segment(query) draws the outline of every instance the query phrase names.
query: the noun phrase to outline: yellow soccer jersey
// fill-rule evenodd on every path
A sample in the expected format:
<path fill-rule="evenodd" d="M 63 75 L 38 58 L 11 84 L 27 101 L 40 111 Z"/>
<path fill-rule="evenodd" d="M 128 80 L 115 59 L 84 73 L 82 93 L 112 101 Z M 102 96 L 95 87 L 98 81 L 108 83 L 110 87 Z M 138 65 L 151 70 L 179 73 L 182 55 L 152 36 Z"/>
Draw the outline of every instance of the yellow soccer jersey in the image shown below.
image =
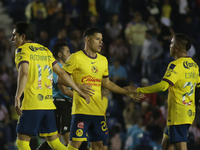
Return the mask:
<path fill-rule="evenodd" d="M 24 98 L 23 100 L 21 109 L 23 110 L 48 109 L 56 109 L 56 108 L 53 102 L 52 93 L 52 89 L 53 75 L 52 66 L 57 62 L 50 51 L 45 47 L 39 44 L 35 43 L 27 43 L 17 48 L 15 55 L 15 61 L 17 69 L 19 69 L 19 66 L 23 63 L 28 63 L 29 65 L 28 75 L 28 79 L 26 87 L 24 91 Z"/>
<path fill-rule="evenodd" d="M 106 113 L 106 112 L 108 105 L 108 101 L 107 97 L 103 96 L 102 100 L 104 113 Z"/>
<path fill-rule="evenodd" d="M 86 51 L 80 51 L 71 55 L 71 57 L 67 60 L 63 66 L 63 69 L 71 75 L 74 82 L 81 84 L 86 84 L 91 85 L 93 90 L 95 90 L 95 94 L 94 95 L 90 97 L 90 102 L 88 105 L 86 102 L 82 97 L 80 97 L 78 93 L 74 91 L 73 102 L 72 110 L 72 114 L 78 114 L 93 115 L 104 116 L 104 111 L 101 96 L 101 85 L 102 79 L 103 77 L 107 77 L 109 76 L 108 69 L 108 63 L 106 57 L 103 56 L 97 53 L 96 57 L 93 58 L 88 56 L 85 52 Z"/>
<path fill-rule="evenodd" d="M 168 96 L 168 112 L 167 125 L 173 125 L 188 124 L 192 124 L 195 117 L 195 88 L 198 83 L 199 85 L 199 68 L 197 64 L 189 57 L 182 57 L 170 63 L 164 76 L 162 80 L 166 81 L 170 84 Z"/>

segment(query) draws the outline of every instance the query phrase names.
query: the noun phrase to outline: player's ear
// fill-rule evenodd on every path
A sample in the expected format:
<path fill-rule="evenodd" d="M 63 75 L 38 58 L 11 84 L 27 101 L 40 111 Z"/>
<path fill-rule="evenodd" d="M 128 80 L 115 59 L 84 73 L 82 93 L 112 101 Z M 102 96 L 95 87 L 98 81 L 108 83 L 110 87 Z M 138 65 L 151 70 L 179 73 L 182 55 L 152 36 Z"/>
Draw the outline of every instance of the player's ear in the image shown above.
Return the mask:
<path fill-rule="evenodd" d="M 58 54 L 59 59 L 60 58 L 62 57 L 62 53 L 60 51 Z"/>
<path fill-rule="evenodd" d="M 87 44 L 91 43 L 90 42 L 90 38 L 86 37 L 86 39 L 85 39 Z"/>
<path fill-rule="evenodd" d="M 24 34 L 20 35 L 22 36 L 22 40 L 26 40 L 26 35 Z"/>

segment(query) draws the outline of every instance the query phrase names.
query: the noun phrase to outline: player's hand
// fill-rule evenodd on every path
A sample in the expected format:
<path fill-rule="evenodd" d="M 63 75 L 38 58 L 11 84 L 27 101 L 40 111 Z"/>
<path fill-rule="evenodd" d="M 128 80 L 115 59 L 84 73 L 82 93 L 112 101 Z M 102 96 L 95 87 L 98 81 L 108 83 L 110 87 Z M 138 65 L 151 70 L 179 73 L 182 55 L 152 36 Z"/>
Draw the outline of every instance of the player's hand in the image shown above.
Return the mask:
<path fill-rule="evenodd" d="M 137 92 L 137 88 L 133 86 L 125 86 L 127 87 L 122 87 L 127 90 L 132 90 L 133 92 Z"/>
<path fill-rule="evenodd" d="M 146 96 L 142 93 L 138 93 L 133 90 L 127 90 L 127 94 L 126 95 L 132 99 L 138 102 L 143 98 Z"/>
<path fill-rule="evenodd" d="M 93 86 L 86 84 L 79 84 L 78 86 L 80 90 L 84 92 L 90 96 L 93 96 L 95 91 L 91 88 Z"/>
<path fill-rule="evenodd" d="M 15 98 L 15 106 L 14 106 L 16 111 L 18 115 L 22 116 L 22 114 L 23 114 L 21 109 L 20 106 L 20 98 L 16 97 Z"/>
<path fill-rule="evenodd" d="M 87 96 L 87 94 L 83 92 L 79 92 L 79 95 L 85 99 L 87 104 L 91 103 L 90 102 L 90 98 L 88 94 Z"/>

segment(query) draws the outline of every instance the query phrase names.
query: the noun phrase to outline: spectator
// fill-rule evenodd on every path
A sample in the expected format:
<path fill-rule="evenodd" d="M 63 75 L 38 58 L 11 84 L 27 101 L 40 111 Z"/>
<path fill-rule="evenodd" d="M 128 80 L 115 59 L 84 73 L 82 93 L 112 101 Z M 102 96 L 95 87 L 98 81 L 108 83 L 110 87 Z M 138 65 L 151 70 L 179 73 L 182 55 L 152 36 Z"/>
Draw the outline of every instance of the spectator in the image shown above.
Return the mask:
<path fill-rule="evenodd" d="M 152 36 L 155 37 L 157 37 L 160 32 L 160 28 L 158 23 L 153 15 L 150 15 L 148 18 L 146 25 L 147 25 L 148 31 L 149 29 L 152 33 Z"/>
<path fill-rule="evenodd" d="M 49 30 L 50 28 L 49 34 L 50 38 L 55 37 L 60 29 L 63 28 L 64 24 L 64 20 L 65 22 L 64 18 L 63 13 L 62 11 L 58 12 L 57 12 L 54 17 L 50 22 Z"/>
<path fill-rule="evenodd" d="M 195 56 L 196 52 L 196 50 L 194 46 L 192 45 L 191 44 L 191 48 L 188 50 L 187 55 L 192 58 Z"/>
<path fill-rule="evenodd" d="M 7 150 L 8 146 L 4 137 L 3 129 L 1 127 L 0 129 L 0 149 L 3 150 Z"/>
<path fill-rule="evenodd" d="M 106 23 L 105 28 L 106 37 L 108 38 L 108 44 L 113 41 L 117 39 L 117 37 L 119 37 L 122 33 L 122 31 L 123 27 L 119 20 L 119 16 L 116 14 L 115 14 L 111 16 L 110 21 Z"/>
<path fill-rule="evenodd" d="M 55 13 L 60 12 L 63 10 L 62 2 L 57 0 L 48 0 L 46 4 L 46 5 L 48 16 L 53 16 Z"/>
<path fill-rule="evenodd" d="M 146 25 L 144 24 L 142 20 L 142 16 L 140 12 L 135 12 L 134 14 L 134 18 L 127 26 L 125 30 L 125 34 L 128 41 L 130 45 L 131 57 L 131 63 L 134 67 L 135 65 L 139 55 L 141 54 L 142 48 L 143 43 L 145 39 L 145 33 L 147 29 Z"/>
<path fill-rule="evenodd" d="M 178 32 L 188 34 L 186 35 L 190 36 L 191 39 L 192 37 L 193 43 L 199 41 L 198 35 L 200 27 L 199 29 L 199 24 L 200 26 L 199 22 L 195 22 L 195 20 L 189 15 L 188 15 L 184 17 L 184 22 L 180 24 L 179 29 L 178 27 Z"/>
<path fill-rule="evenodd" d="M 163 48 L 164 50 L 164 52 L 169 52 L 169 48 L 170 42 L 174 34 L 174 31 L 172 27 L 171 28 L 171 24 L 170 19 L 169 19 L 165 17 L 166 18 L 161 18 L 161 28 L 160 32 L 158 36 L 158 40 Z"/>
<path fill-rule="evenodd" d="M 115 65 L 111 65 L 109 68 L 109 76 L 112 81 L 116 83 L 116 82 L 120 80 L 124 80 L 125 81 L 127 77 L 127 74 L 125 69 L 121 64 L 120 60 L 118 59 L 116 59 L 113 64 Z"/>
<path fill-rule="evenodd" d="M 126 107 L 123 111 L 124 122 L 125 124 L 126 130 L 127 130 L 131 127 L 136 123 L 135 120 L 136 122 L 135 118 L 136 120 L 135 115 L 136 117 L 138 113 L 136 112 L 135 105 L 134 101 L 130 100 L 128 101 L 130 102 L 128 102 Z"/>
<path fill-rule="evenodd" d="M 29 21 L 34 28 L 36 36 L 39 36 L 39 31 L 40 33 L 41 29 L 43 29 L 47 28 L 46 17 L 47 19 L 47 13 L 46 8 L 44 4 L 41 0 L 35 0 L 31 2 L 26 6 L 25 11 L 25 13 L 27 20 L 28 23 Z"/>
<path fill-rule="evenodd" d="M 160 20 L 161 12 L 161 4 L 159 0 L 150 0 L 146 2 L 148 3 L 146 4 L 147 8 L 149 14 L 154 16 L 158 22 Z"/>
<path fill-rule="evenodd" d="M 90 19 L 86 26 L 86 28 L 94 27 L 99 29 L 101 32 L 103 30 L 101 25 L 99 21 L 99 17 L 98 16 L 90 15 Z"/>
<path fill-rule="evenodd" d="M 155 107 L 157 106 L 157 94 L 155 93 L 151 93 L 153 94 L 145 94 L 145 96 L 142 100 L 141 98 L 141 104 L 144 105 Z M 149 80 L 146 78 L 142 78 L 141 81 L 141 87 L 144 87 L 149 86 Z"/>
<path fill-rule="evenodd" d="M 75 29 L 72 33 L 72 35 L 71 42 L 75 53 L 76 52 L 80 50 L 83 50 L 84 48 L 84 41 L 82 37 L 82 33 L 81 30 L 77 29 Z"/>
<path fill-rule="evenodd" d="M 118 59 L 123 64 L 125 64 L 127 60 L 128 52 L 128 48 L 124 41 L 122 37 L 119 37 L 110 44 L 108 49 L 109 53 L 109 59 L 108 59 L 110 64 L 113 64 L 114 60 Z"/>
<path fill-rule="evenodd" d="M 128 129 L 126 135 L 127 138 L 125 144 L 125 150 L 133 150 L 136 146 L 140 144 L 140 138 L 142 134 L 143 136 L 144 128 L 144 120 L 142 116 L 139 116 L 136 120 L 137 123 Z"/>
<path fill-rule="evenodd" d="M 44 47 L 48 47 L 49 43 L 49 36 L 47 31 L 43 30 L 42 31 L 41 29 L 40 34 L 39 38 L 38 38 L 34 41 L 40 44 L 46 46 Z"/>
<path fill-rule="evenodd" d="M 14 59 L 14 49 L 12 47 L 10 40 L 6 37 L 6 33 L 4 28 L 1 28 L 0 31 L 0 60 L 1 58 L 0 64 L 2 63 L 6 65 L 7 67 L 12 68 L 14 65 L 13 61 Z"/>
<path fill-rule="evenodd" d="M 81 8 L 78 0 L 70 0 L 67 4 L 65 8 L 65 10 L 70 16 L 72 22 L 76 27 L 80 27 L 81 15 Z"/>
<path fill-rule="evenodd" d="M 67 42 L 68 46 L 70 50 L 70 54 L 71 53 L 75 52 L 73 51 L 73 47 L 69 38 L 67 35 L 66 30 L 65 28 L 60 28 L 58 31 L 57 36 L 51 39 L 50 38 L 49 50 L 52 50 L 53 47 L 56 43 L 61 42 Z"/>
<path fill-rule="evenodd" d="M 197 125 L 196 118 L 193 123 L 190 127 L 188 131 L 189 132 L 193 133 L 194 137 L 194 142 L 199 144 L 200 142 L 200 129 L 196 127 L 198 126 Z"/>
<path fill-rule="evenodd" d="M 147 77 L 150 81 L 152 83 L 156 82 L 156 79 L 154 75 L 153 77 L 153 72 L 155 75 L 156 63 L 157 65 L 157 60 L 161 55 L 163 53 L 163 49 L 159 43 L 156 39 L 157 38 L 153 38 L 152 35 L 151 31 L 146 31 L 145 40 L 143 44 L 141 56 L 142 62 L 142 73 L 141 71 L 142 77 Z"/>
<path fill-rule="evenodd" d="M 169 0 L 164 0 L 164 4 L 162 6 L 162 16 L 160 17 L 165 17 L 170 19 L 170 15 L 171 15 L 172 8 L 169 2 Z"/>

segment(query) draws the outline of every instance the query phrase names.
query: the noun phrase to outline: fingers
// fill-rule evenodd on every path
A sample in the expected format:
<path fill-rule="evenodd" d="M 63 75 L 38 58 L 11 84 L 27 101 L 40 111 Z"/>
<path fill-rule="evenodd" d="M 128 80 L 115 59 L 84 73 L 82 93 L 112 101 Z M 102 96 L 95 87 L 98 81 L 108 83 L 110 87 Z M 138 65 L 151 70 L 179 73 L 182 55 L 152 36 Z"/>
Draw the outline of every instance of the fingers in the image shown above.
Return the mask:
<path fill-rule="evenodd" d="M 85 84 L 80 85 L 82 86 L 81 89 L 83 91 L 89 95 L 92 96 L 96 93 L 93 93 L 96 91 L 91 88 L 93 86 Z"/>
<path fill-rule="evenodd" d="M 22 116 L 22 114 L 23 114 L 21 109 L 17 106 L 16 105 L 15 109 L 18 115 Z"/>

